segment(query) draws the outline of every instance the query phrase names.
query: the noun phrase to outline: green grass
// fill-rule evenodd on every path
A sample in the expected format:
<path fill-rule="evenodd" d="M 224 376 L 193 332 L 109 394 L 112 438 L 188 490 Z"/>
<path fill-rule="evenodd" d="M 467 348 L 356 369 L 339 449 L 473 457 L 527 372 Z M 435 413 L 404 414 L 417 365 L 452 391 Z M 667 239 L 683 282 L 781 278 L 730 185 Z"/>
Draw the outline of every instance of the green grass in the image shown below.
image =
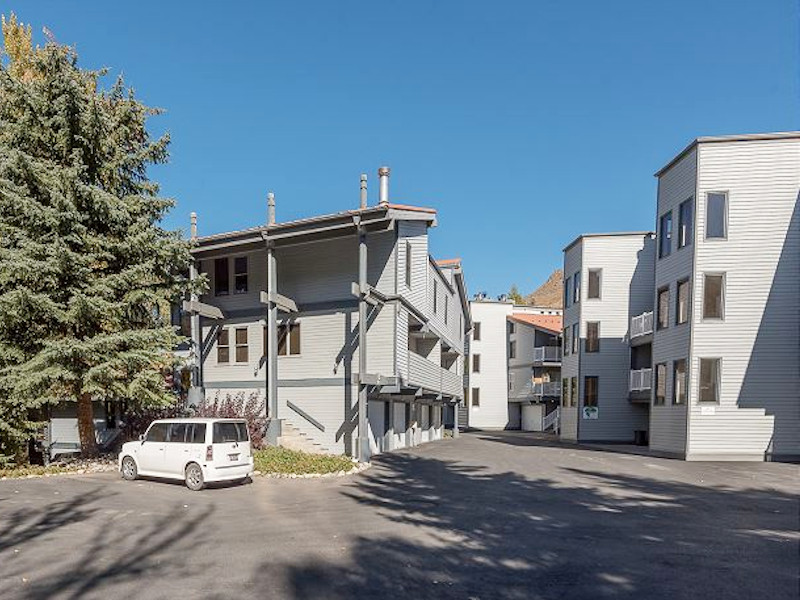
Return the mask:
<path fill-rule="evenodd" d="M 284 448 L 271 446 L 254 452 L 255 469 L 264 474 L 302 475 L 311 474 L 327 474 L 342 471 L 348 471 L 355 466 L 353 462 L 349 457 L 342 455 L 320 455 L 291 450 Z"/>

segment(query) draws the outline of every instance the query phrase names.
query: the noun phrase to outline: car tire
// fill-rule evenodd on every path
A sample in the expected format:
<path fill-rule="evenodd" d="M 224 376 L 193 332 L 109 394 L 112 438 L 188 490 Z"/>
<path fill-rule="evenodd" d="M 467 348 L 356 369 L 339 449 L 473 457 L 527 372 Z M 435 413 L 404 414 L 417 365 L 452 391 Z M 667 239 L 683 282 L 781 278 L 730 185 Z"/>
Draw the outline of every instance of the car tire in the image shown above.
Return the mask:
<path fill-rule="evenodd" d="M 196 463 L 190 463 L 185 470 L 185 481 L 186 487 L 193 491 L 199 491 L 203 489 L 204 485 L 204 479 L 201 467 Z"/>
<path fill-rule="evenodd" d="M 135 460 L 130 456 L 126 456 L 122 459 L 121 472 L 123 479 L 130 481 L 137 479 L 138 473 L 138 469 Z"/>

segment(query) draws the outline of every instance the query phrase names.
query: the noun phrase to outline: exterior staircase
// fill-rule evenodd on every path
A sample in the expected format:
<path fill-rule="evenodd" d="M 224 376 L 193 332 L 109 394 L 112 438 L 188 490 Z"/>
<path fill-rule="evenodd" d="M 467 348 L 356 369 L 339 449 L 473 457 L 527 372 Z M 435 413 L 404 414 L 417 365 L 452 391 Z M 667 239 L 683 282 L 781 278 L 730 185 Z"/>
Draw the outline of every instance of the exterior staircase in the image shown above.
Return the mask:
<path fill-rule="evenodd" d="M 329 450 L 314 440 L 289 421 L 283 418 L 281 426 L 281 435 L 277 440 L 278 446 L 293 450 L 316 454 L 332 454 Z"/>

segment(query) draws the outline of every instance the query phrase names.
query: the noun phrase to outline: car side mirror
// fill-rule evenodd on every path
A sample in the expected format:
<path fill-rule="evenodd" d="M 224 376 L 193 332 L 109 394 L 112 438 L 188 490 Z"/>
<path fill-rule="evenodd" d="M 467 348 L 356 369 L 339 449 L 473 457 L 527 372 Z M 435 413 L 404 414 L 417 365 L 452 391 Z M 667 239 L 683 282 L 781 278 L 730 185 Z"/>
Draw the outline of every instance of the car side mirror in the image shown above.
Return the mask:
<path fill-rule="evenodd" d="M 145 438 L 144 434 L 141 434 L 139 437 L 139 441 L 143 444 L 145 440 Z"/>

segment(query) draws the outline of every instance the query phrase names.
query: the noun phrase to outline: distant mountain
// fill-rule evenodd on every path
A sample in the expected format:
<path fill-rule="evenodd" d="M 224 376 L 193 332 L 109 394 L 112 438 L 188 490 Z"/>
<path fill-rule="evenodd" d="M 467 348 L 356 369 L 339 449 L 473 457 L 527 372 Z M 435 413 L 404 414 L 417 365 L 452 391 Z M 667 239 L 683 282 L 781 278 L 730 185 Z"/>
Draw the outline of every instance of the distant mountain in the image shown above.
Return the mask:
<path fill-rule="evenodd" d="M 549 277 L 545 283 L 524 298 L 524 303 L 528 305 L 552 308 L 563 308 L 563 271 L 557 268 Z"/>

